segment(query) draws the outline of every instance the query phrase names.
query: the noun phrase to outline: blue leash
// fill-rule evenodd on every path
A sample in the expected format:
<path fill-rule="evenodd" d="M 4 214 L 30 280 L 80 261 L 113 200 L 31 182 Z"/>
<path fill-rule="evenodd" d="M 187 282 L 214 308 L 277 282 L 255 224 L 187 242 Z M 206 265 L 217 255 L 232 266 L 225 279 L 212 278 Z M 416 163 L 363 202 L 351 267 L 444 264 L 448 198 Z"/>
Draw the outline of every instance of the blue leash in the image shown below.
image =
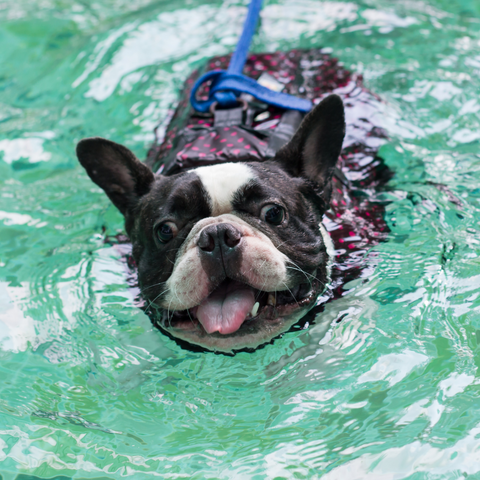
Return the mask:
<path fill-rule="evenodd" d="M 219 70 L 207 72 L 198 79 L 191 92 L 190 99 L 193 108 L 205 114 L 216 101 L 220 107 L 230 108 L 238 105 L 237 97 L 243 93 L 249 94 L 263 102 L 281 108 L 306 112 L 311 110 L 313 104 L 310 100 L 298 98 L 288 94 L 276 92 L 262 86 L 252 79 L 242 74 L 247 57 L 249 48 L 262 7 L 262 0 L 251 0 L 249 7 L 242 34 L 240 38 L 227 70 Z M 196 94 L 201 85 L 210 79 L 211 83 L 208 100 L 200 101 L 196 99 Z"/>

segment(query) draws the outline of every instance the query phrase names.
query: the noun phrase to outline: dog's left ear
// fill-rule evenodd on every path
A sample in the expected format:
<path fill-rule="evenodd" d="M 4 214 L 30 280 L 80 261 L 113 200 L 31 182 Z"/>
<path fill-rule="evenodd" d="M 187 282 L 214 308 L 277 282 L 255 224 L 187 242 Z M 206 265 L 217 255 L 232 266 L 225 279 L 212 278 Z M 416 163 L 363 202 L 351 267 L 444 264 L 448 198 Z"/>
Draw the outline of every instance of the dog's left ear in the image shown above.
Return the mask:
<path fill-rule="evenodd" d="M 330 95 L 308 113 L 290 142 L 279 150 L 274 160 L 280 162 L 289 173 L 295 176 L 308 178 L 323 187 L 328 183 L 332 176 L 337 161 L 340 154 L 345 133 L 345 120 L 343 103 L 339 95 Z"/>
<path fill-rule="evenodd" d="M 146 165 L 139 161 L 129 149 L 119 144 L 99 137 L 82 139 L 78 144 L 76 150 L 78 159 L 92 180 L 105 191 L 112 202 L 120 211 L 123 215 L 127 215 L 130 209 L 134 208 L 140 197 L 148 192 L 155 178 L 153 173 Z"/>

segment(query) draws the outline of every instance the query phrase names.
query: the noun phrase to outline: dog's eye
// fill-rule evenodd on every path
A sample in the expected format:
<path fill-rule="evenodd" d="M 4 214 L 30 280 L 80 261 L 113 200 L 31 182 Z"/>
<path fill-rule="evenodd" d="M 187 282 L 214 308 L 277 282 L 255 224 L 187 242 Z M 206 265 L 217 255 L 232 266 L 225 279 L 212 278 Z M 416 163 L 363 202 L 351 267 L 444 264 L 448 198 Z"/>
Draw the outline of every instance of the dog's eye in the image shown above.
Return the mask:
<path fill-rule="evenodd" d="M 285 217 L 285 210 L 282 206 L 274 204 L 270 204 L 263 207 L 261 211 L 261 219 L 270 224 L 275 225 L 280 225 L 284 221 Z"/>
<path fill-rule="evenodd" d="M 178 229 L 176 225 L 172 222 L 165 222 L 161 224 L 156 228 L 156 235 L 158 240 L 162 243 L 166 243 L 173 239 L 178 233 Z"/>

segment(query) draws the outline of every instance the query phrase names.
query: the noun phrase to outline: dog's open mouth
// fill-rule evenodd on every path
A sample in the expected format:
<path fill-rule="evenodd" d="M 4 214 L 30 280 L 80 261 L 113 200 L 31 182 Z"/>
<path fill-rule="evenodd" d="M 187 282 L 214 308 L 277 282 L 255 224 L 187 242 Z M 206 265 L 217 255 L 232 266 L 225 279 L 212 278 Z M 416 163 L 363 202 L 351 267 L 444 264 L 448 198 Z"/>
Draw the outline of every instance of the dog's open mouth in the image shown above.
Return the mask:
<path fill-rule="evenodd" d="M 217 336 L 226 336 L 239 333 L 246 333 L 256 329 L 258 323 L 262 321 L 274 322 L 310 304 L 316 297 L 317 284 L 305 283 L 284 291 L 272 292 L 267 292 L 256 289 L 246 284 L 230 279 L 226 279 L 206 298 L 199 305 L 187 310 L 171 312 L 165 312 L 163 319 L 164 327 L 186 331 L 199 330 L 206 334 Z"/>

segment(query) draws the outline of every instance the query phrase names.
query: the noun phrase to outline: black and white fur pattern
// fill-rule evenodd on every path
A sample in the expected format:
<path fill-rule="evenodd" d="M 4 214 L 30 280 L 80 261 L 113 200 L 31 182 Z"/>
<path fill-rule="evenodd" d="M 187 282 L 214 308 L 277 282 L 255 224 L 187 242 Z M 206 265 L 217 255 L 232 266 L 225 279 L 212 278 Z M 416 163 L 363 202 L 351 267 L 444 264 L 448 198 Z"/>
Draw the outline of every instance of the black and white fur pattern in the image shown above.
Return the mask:
<path fill-rule="evenodd" d="M 126 230 L 132 242 L 132 253 L 137 264 L 140 289 L 147 302 L 159 311 L 159 325 L 173 336 L 212 350 L 227 351 L 257 347 L 289 328 L 312 306 L 328 281 L 329 235 L 319 227 L 330 198 L 332 173 L 341 150 L 345 129 L 343 105 L 339 96 L 331 95 L 325 99 L 306 116 L 292 140 L 278 152 L 274 159 L 261 162 L 227 163 L 197 168 L 170 176 L 156 175 L 125 147 L 101 138 L 84 139 L 77 145 L 77 156 L 92 180 L 102 188 L 125 217 Z"/>

